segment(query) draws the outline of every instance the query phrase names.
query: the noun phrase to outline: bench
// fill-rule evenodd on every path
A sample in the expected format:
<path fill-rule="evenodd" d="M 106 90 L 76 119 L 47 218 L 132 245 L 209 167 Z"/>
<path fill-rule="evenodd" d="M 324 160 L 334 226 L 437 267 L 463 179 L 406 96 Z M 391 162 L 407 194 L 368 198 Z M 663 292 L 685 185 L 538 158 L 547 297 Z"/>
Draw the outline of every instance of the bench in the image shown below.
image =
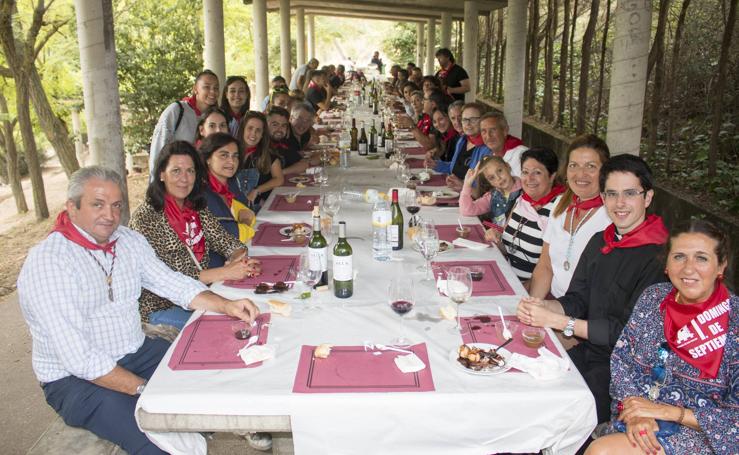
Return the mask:
<path fill-rule="evenodd" d="M 70 454 L 81 455 L 123 455 L 126 453 L 121 448 L 111 442 L 99 438 L 92 433 L 84 429 L 72 427 L 65 424 L 61 417 L 57 417 L 36 442 L 27 453 L 27 455 L 66 455 Z"/>

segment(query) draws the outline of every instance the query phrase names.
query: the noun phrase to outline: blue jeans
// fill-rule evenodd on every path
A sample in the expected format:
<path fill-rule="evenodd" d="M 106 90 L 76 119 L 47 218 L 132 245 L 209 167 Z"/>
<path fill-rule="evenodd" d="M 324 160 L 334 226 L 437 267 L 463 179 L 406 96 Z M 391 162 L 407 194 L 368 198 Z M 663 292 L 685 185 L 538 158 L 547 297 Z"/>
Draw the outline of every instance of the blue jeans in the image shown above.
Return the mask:
<path fill-rule="evenodd" d="M 189 319 L 193 312 L 191 311 L 185 310 L 178 306 L 174 306 L 165 310 L 161 310 L 153 312 L 149 315 L 149 320 L 150 324 L 159 325 L 157 324 L 169 325 L 177 328 L 181 330 Z"/>
<path fill-rule="evenodd" d="M 63 419 L 67 425 L 85 428 L 100 437 L 118 445 L 131 454 L 158 455 L 167 453 L 155 446 L 139 429 L 133 416 L 138 396 L 133 396 L 105 388 L 74 376 L 73 375 L 42 385 L 47 402 Z M 169 347 L 169 342 L 159 338 L 153 339 L 145 338 L 144 344 L 135 352 L 127 355 L 118 361 L 118 365 L 143 378 L 149 379 L 152 375 Z"/>

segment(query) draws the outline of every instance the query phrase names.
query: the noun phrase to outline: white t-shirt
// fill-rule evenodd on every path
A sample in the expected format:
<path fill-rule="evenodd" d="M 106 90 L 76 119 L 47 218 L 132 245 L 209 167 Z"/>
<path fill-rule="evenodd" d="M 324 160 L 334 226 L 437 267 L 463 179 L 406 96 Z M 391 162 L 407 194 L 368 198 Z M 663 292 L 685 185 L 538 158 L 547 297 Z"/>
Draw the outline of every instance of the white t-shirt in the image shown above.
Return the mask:
<path fill-rule="evenodd" d="M 300 77 L 306 75 L 308 68 L 308 64 L 300 65 L 293 74 L 290 82 L 289 89 L 292 90 L 302 89 L 302 87 L 298 87 L 298 81 Z"/>
<path fill-rule="evenodd" d="M 595 212 L 580 228 L 575 234 L 569 261 L 570 265 L 569 270 L 564 270 L 564 263 L 567 259 L 567 252 L 571 235 L 565 230 L 564 225 L 566 217 L 566 211 L 556 217 L 551 213 L 543 238 L 544 242 L 549 243 L 549 252 L 553 274 L 550 294 L 558 298 L 566 293 L 580 257 L 585 247 L 594 234 L 603 230 L 612 223 L 607 214 L 605 207 L 601 206 Z M 555 208 L 562 196 L 555 198 Z"/>

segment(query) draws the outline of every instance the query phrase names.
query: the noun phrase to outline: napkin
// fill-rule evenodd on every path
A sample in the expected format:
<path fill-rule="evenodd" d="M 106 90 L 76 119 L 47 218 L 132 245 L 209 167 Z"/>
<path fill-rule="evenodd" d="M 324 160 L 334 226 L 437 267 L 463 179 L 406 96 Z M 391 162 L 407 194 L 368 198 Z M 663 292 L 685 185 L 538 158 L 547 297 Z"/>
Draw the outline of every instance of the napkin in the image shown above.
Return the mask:
<path fill-rule="evenodd" d="M 274 345 L 254 345 L 248 346 L 248 345 L 240 350 L 238 354 L 247 365 L 267 360 L 274 358 L 276 349 Z"/>
<path fill-rule="evenodd" d="M 565 374 L 569 367 L 568 361 L 555 355 L 543 346 L 538 349 L 539 357 L 534 358 L 514 352 L 509 360 L 510 366 L 519 370 L 527 373 L 537 379 L 544 380 L 551 380 L 560 378 Z"/>
<path fill-rule="evenodd" d="M 305 174 L 309 175 L 313 175 L 317 173 L 320 169 L 320 166 L 313 166 L 315 167 L 310 167 L 305 170 Z"/>
<path fill-rule="evenodd" d="M 455 238 L 452 243 L 456 246 L 464 247 L 475 250 L 482 250 L 490 247 L 491 245 L 473 241 L 468 239 L 459 238 Z"/>
<path fill-rule="evenodd" d="M 397 367 L 404 373 L 414 373 L 422 370 L 426 368 L 426 366 L 422 360 L 414 353 L 410 353 L 412 354 L 402 355 L 395 357 L 394 361 Z"/>

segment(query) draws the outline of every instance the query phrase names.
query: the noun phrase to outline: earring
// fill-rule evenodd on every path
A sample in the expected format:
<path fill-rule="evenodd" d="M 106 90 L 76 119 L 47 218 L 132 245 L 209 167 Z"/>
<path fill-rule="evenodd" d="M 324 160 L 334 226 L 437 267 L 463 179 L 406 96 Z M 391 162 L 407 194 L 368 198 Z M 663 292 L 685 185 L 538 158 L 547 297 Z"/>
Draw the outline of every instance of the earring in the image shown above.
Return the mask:
<path fill-rule="evenodd" d="M 717 277 L 718 281 L 723 281 L 724 277 L 724 274 L 723 273 L 719 273 Z"/>
<path fill-rule="evenodd" d="M 667 268 L 665 268 L 664 273 L 666 276 L 668 273 L 668 272 Z"/>

